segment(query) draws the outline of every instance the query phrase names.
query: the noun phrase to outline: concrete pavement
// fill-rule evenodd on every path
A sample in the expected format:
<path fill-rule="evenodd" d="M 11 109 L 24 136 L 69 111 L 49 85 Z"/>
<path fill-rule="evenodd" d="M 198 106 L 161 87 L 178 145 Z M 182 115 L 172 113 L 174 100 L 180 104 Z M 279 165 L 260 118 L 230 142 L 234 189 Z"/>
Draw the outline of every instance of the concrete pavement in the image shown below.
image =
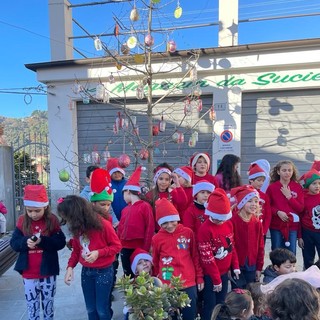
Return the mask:
<path fill-rule="evenodd" d="M 71 320 L 83 320 L 87 319 L 86 311 L 80 281 L 81 264 L 75 268 L 75 278 L 70 287 L 64 284 L 65 269 L 71 252 L 66 248 L 59 252 L 60 260 L 61 273 L 57 279 L 57 290 L 55 298 L 55 320 L 62 320 L 66 319 Z M 26 312 L 26 302 L 25 302 L 23 285 L 21 276 L 11 267 L 5 274 L 0 277 L 0 319 L 24 320 L 28 320 Z M 114 313 L 113 320 L 122 320 L 123 316 L 122 312 L 123 306 L 122 294 L 115 290 L 114 293 L 115 299 L 112 306 Z M 297 268 L 298 272 L 302 270 L 302 260 L 300 248 L 297 248 L 297 261 L 298 259 Z M 269 265 L 270 239 L 267 239 L 266 248 L 265 265 Z M 118 275 L 122 274 L 121 269 Z"/>

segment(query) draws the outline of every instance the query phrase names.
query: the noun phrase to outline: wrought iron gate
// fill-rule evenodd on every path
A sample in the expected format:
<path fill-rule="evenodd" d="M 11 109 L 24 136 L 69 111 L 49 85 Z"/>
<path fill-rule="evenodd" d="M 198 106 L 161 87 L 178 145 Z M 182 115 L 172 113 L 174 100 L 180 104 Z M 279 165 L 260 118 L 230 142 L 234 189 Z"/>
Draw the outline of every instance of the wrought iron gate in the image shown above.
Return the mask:
<path fill-rule="evenodd" d="M 13 149 L 12 159 L 14 174 L 14 188 L 15 192 L 14 196 L 15 214 L 16 219 L 22 212 L 21 211 L 23 207 L 23 188 L 29 184 L 44 184 L 46 187 L 50 202 L 50 176 L 49 172 L 50 164 L 49 156 L 48 135 L 35 134 L 33 135 L 23 135 L 16 140 L 14 146 L 12 143 L 12 151 Z"/>

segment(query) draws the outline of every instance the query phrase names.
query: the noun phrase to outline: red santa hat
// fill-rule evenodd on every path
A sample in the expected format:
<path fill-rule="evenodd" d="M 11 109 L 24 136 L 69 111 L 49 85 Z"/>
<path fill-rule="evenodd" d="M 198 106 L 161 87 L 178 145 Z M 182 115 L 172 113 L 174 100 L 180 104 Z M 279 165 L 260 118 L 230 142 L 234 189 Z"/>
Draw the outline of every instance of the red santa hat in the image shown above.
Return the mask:
<path fill-rule="evenodd" d="M 211 164 L 211 163 L 209 154 L 207 153 L 201 152 L 203 153 L 195 153 L 190 159 L 190 165 L 193 169 L 195 165 L 199 158 L 202 157 L 204 158 L 208 165 L 208 172 Z"/>
<path fill-rule="evenodd" d="M 146 251 L 140 248 L 136 248 L 131 255 L 130 258 L 131 269 L 134 274 L 136 274 L 136 269 L 140 259 L 142 259 L 150 261 L 152 264 L 152 256 Z"/>
<path fill-rule="evenodd" d="M 109 171 L 110 175 L 118 171 L 125 175 L 125 171 L 121 167 L 119 164 L 118 158 L 109 158 L 107 162 L 106 170 L 107 169 Z"/>
<path fill-rule="evenodd" d="M 185 179 L 187 181 L 191 183 L 192 181 L 193 171 L 191 167 L 187 166 L 183 166 L 183 167 L 176 168 L 173 172 L 179 175 Z"/>
<path fill-rule="evenodd" d="M 308 187 L 309 189 L 310 184 L 316 180 L 320 179 L 320 172 L 315 169 L 312 169 L 306 173 L 305 174 L 301 176 L 299 180 L 303 182 L 303 187 L 307 189 Z"/>
<path fill-rule="evenodd" d="M 232 216 L 229 199 L 226 193 L 223 189 L 219 188 L 216 188 L 210 195 L 207 202 L 205 204 L 205 214 L 207 215 L 213 219 L 224 221 L 229 220 Z"/>
<path fill-rule="evenodd" d="M 257 190 L 250 185 L 245 185 L 231 189 L 231 198 L 235 198 L 237 205 L 237 207 L 239 210 L 243 208 L 246 203 L 250 200 L 255 197 L 258 197 L 259 199 L 259 194 Z"/>
<path fill-rule="evenodd" d="M 136 191 L 140 193 L 141 193 L 140 179 L 142 170 L 142 166 L 138 166 L 126 183 L 123 188 L 122 191 L 128 190 L 132 191 Z"/>
<path fill-rule="evenodd" d="M 111 182 L 111 178 L 110 174 L 108 170 L 101 168 L 95 169 L 92 173 L 90 180 L 90 187 L 92 192 L 98 194 L 100 194 L 104 189 L 110 196 L 112 193 Z"/>
<path fill-rule="evenodd" d="M 24 206 L 41 208 L 44 207 L 48 206 L 49 202 L 45 186 L 43 185 L 26 185 L 24 188 L 24 196 L 23 200 Z"/>
<path fill-rule="evenodd" d="M 265 172 L 258 164 L 254 163 L 252 164 L 251 164 L 249 168 L 247 174 L 248 172 L 248 179 L 251 180 L 252 180 L 259 177 L 265 177 L 266 179 L 266 174 Z"/>
<path fill-rule="evenodd" d="M 161 198 L 163 199 L 160 199 L 155 202 L 156 220 L 160 227 L 163 223 L 175 221 L 180 221 L 180 217 L 178 212 L 174 205 L 167 199 L 165 198 Z"/>
<path fill-rule="evenodd" d="M 312 165 L 311 169 L 316 169 L 314 170 L 320 171 L 320 161 L 319 160 L 315 160 Z"/>
<path fill-rule="evenodd" d="M 286 222 L 285 222 L 281 220 L 280 224 L 279 222 L 280 231 L 283 237 L 285 242 L 285 246 L 288 247 L 290 246 L 289 238 L 290 230 L 290 226 L 293 220 L 293 217 L 290 213 L 288 216 L 289 220 Z"/>
<path fill-rule="evenodd" d="M 215 187 L 215 186 L 206 180 L 199 180 L 194 186 L 193 184 L 193 189 L 192 193 L 193 197 L 196 196 L 197 193 L 201 191 L 206 191 L 210 192 L 210 193 L 214 191 Z"/>
<path fill-rule="evenodd" d="M 156 184 L 157 181 L 159 177 L 162 173 L 167 173 L 171 178 L 171 172 L 172 174 L 171 170 L 165 167 L 159 167 L 155 173 L 153 179 L 154 184 Z"/>

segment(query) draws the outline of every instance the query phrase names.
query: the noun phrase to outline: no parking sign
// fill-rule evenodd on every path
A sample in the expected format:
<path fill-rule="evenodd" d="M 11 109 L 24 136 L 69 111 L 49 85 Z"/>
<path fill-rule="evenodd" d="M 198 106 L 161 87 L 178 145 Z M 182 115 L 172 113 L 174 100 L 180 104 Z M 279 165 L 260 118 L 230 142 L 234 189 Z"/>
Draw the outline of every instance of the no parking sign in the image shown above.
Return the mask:
<path fill-rule="evenodd" d="M 219 150 L 222 151 L 233 151 L 233 140 L 234 136 L 232 131 L 228 129 L 221 131 L 219 142 Z"/>

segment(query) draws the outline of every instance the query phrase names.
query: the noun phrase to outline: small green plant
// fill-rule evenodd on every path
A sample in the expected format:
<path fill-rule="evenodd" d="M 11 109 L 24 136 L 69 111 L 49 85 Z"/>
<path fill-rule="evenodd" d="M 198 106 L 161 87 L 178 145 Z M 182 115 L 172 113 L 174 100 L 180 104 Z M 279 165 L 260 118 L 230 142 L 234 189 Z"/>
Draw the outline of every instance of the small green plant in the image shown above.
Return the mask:
<path fill-rule="evenodd" d="M 132 280 L 129 276 L 125 276 L 117 280 L 116 287 L 120 289 L 124 294 L 125 301 L 128 307 L 130 307 L 130 314 L 129 319 L 136 320 L 153 320 L 172 319 L 172 315 L 177 315 L 179 320 L 180 317 L 180 309 L 189 306 L 190 300 L 187 294 L 181 290 L 183 287 L 183 283 L 180 277 L 172 277 L 170 285 L 162 284 L 160 280 L 149 275 L 148 273 L 142 272 L 139 276 Z"/>

